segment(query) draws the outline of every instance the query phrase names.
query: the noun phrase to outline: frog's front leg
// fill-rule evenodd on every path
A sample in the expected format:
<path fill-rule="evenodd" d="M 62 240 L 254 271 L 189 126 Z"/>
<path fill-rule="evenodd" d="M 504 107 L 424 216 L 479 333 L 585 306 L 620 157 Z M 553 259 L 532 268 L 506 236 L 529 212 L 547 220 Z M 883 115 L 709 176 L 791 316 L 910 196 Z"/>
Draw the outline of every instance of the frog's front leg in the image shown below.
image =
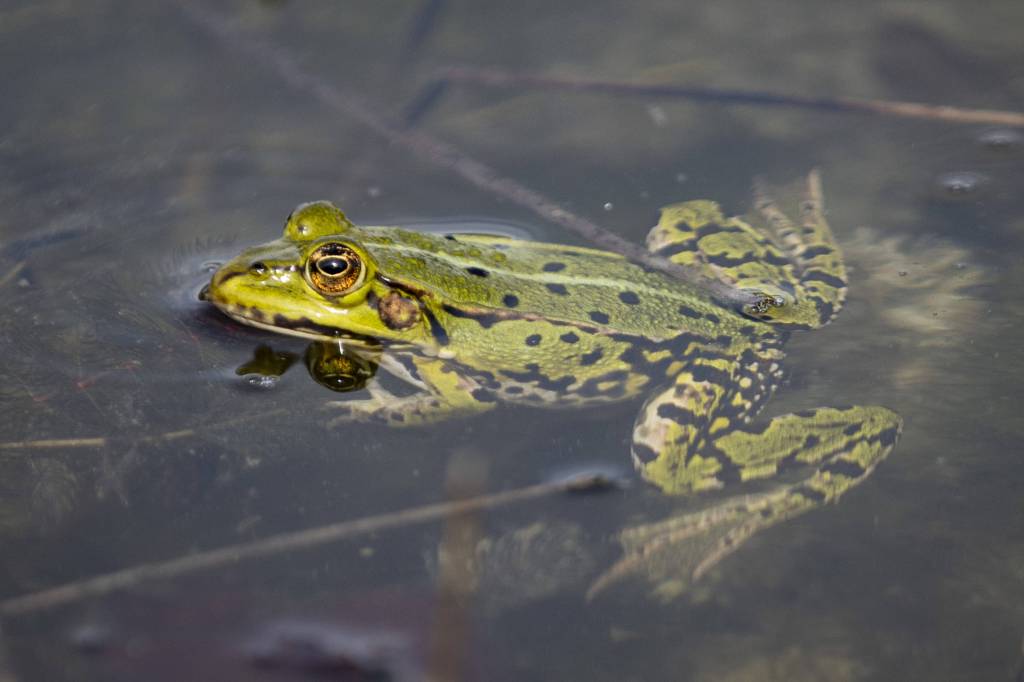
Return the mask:
<path fill-rule="evenodd" d="M 473 379 L 460 373 L 450 365 L 436 358 L 414 357 L 402 366 L 403 370 L 400 375 L 421 390 L 409 396 L 396 397 L 374 383 L 367 386 L 370 398 L 329 402 L 327 406 L 335 411 L 335 418 L 328 422 L 330 426 L 351 422 L 370 422 L 385 423 L 395 426 L 412 426 L 430 424 L 450 418 L 478 413 L 492 409 L 496 403 L 492 393 L 484 389 Z"/>

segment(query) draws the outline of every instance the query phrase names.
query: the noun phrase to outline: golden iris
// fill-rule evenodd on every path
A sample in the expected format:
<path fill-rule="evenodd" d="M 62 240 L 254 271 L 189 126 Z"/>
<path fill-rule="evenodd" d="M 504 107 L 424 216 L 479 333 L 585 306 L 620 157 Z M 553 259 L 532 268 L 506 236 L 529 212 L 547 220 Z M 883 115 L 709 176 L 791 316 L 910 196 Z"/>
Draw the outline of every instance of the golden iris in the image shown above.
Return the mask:
<path fill-rule="evenodd" d="M 314 289 L 326 296 L 337 296 L 346 294 L 361 285 L 364 275 L 364 269 L 359 255 L 349 246 L 339 243 L 328 243 L 320 246 L 309 256 L 306 266 L 306 278 Z"/>

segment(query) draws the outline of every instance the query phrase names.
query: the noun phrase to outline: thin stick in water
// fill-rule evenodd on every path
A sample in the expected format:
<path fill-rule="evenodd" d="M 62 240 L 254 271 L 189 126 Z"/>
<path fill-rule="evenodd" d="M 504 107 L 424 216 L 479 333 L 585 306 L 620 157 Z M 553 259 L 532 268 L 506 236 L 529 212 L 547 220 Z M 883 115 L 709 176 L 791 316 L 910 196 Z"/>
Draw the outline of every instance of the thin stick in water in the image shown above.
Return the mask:
<path fill-rule="evenodd" d="M 34 612 L 135 587 L 150 581 L 171 579 L 204 570 L 232 565 L 248 560 L 311 548 L 368 533 L 433 521 L 454 515 L 499 507 L 519 502 L 588 488 L 603 489 L 609 485 L 605 476 L 588 474 L 569 479 L 545 483 L 477 497 L 438 503 L 272 536 L 259 540 L 193 554 L 162 562 L 139 565 L 10 599 L 0 602 L 0 615 L 11 616 Z"/>
<path fill-rule="evenodd" d="M 422 132 L 407 129 L 392 121 L 383 113 L 383 109 L 355 93 L 343 90 L 305 70 L 283 49 L 241 32 L 230 21 L 198 4 L 181 2 L 177 5 L 191 23 L 217 38 L 221 44 L 246 57 L 253 63 L 267 67 L 293 88 L 310 95 L 329 108 L 361 124 L 390 143 L 401 147 L 423 160 L 450 171 L 482 190 L 531 210 L 538 215 L 582 236 L 598 246 L 620 254 L 633 261 L 661 271 L 704 290 L 725 305 L 745 308 L 758 302 L 757 294 L 734 288 L 723 282 L 706 277 L 697 269 L 685 267 L 652 255 L 642 248 L 569 211 L 542 194 L 474 159 L 455 147 Z"/>
<path fill-rule="evenodd" d="M 579 77 L 562 77 L 465 66 L 454 66 L 439 71 L 438 82 L 460 83 L 491 87 L 517 87 L 597 92 L 615 96 L 641 96 L 683 99 L 761 106 L 774 106 L 811 109 L 843 113 L 866 113 L 889 116 L 936 120 L 956 123 L 997 125 L 1024 127 L 1024 112 L 976 109 L 911 102 L 838 97 L 792 95 L 765 91 L 730 89 L 674 84 L 649 84 Z"/>

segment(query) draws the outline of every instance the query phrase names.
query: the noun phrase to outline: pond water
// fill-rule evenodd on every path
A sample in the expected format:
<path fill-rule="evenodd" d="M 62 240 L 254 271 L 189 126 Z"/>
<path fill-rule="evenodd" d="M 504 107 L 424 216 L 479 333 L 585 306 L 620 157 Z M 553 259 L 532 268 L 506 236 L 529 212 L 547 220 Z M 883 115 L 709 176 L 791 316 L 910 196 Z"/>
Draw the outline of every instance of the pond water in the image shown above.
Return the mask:
<path fill-rule="evenodd" d="M 845 112 L 839 107 L 632 92 L 627 85 L 661 83 L 819 98 L 847 97 L 1014 111 L 1024 110 L 1020 2 L 841 3 L 724 1 L 519 3 L 432 1 L 127 3 L 5 3 L 1 10 L 0 160 L 0 680 L 393 679 L 595 680 L 1014 680 L 1024 673 L 1024 418 L 1024 326 L 1024 126 Z M 849 300 L 834 323 L 787 344 L 787 380 L 766 408 L 767 417 L 819 406 L 884 404 L 904 418 L 903 436 L 886 461 L 838 501 L 757 533 L 693 582 L 652 582 L 642 569 L 587 593 L 623 555 L 623 534 L 741 492 L 668 499 L 634 475 L 629 458 L 631 428 L 642 399 L 574 412 L 502 407 L 485 415 L 410 429 L 331 422 L 334 394 L 312 380 L 299 361 L 277 380 L 255 381 L 236 372 L 264 347 L 299 359 L 307 343 L 235 324 L 196 297 L 215 266 L 250 245 L 276 238 L 296 203 L 330 198 L 359 225 L 406 224 L 423 230 L 485 232 L 586 246 L 587 238 L 535 211 L 538 195 L 638 246 L 666 203 L 712 197 L 734 215 L 748 211 L 755 176 L 783 186 L 813 169 L 823 174 L 828 217 L 850 270 Z M 552 488 L 527 500 L 485 502 L 466 514 L 386 517 L 459 497 L 520 490 L 546 481 Z M 236 547 L 365 517 L 380 524 L 328 541 Z M 557 493 L 557 478 L 596 469 L 626 483 L 597 494 Z M 556 83 L 486 81 L 499 72 L 552 77 Z M 529 202 L 497 176 L 539 193 Z M 464 155 L 456 165 L 433 142 Z M 680 574 L 700 559 L 678 556 Z M 621 86 L 581 88 L 587 78 Z"/>

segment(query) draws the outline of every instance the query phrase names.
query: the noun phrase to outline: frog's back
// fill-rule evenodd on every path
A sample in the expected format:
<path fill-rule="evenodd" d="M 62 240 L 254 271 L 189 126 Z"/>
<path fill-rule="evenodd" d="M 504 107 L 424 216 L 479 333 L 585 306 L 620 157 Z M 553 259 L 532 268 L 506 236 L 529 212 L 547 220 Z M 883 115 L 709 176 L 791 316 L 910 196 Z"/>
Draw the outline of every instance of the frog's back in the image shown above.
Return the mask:
<path fill-rule="evenodd" d="M 481 235 L 435 235 L 391 228 L 364 228 L 365 241 L 384 272 L 398 273 L 407 285 L 436 293 L 450 314 L 481 317 L 489 315 L 552 320 L 655 338 L 672 338 L 681 330 L 698 331 L 705 327 L 709 336 L 750 321 L 719 306 L 700 290 L 667 275 L 632 264 L 618 254 L 588 248 Z"/>

